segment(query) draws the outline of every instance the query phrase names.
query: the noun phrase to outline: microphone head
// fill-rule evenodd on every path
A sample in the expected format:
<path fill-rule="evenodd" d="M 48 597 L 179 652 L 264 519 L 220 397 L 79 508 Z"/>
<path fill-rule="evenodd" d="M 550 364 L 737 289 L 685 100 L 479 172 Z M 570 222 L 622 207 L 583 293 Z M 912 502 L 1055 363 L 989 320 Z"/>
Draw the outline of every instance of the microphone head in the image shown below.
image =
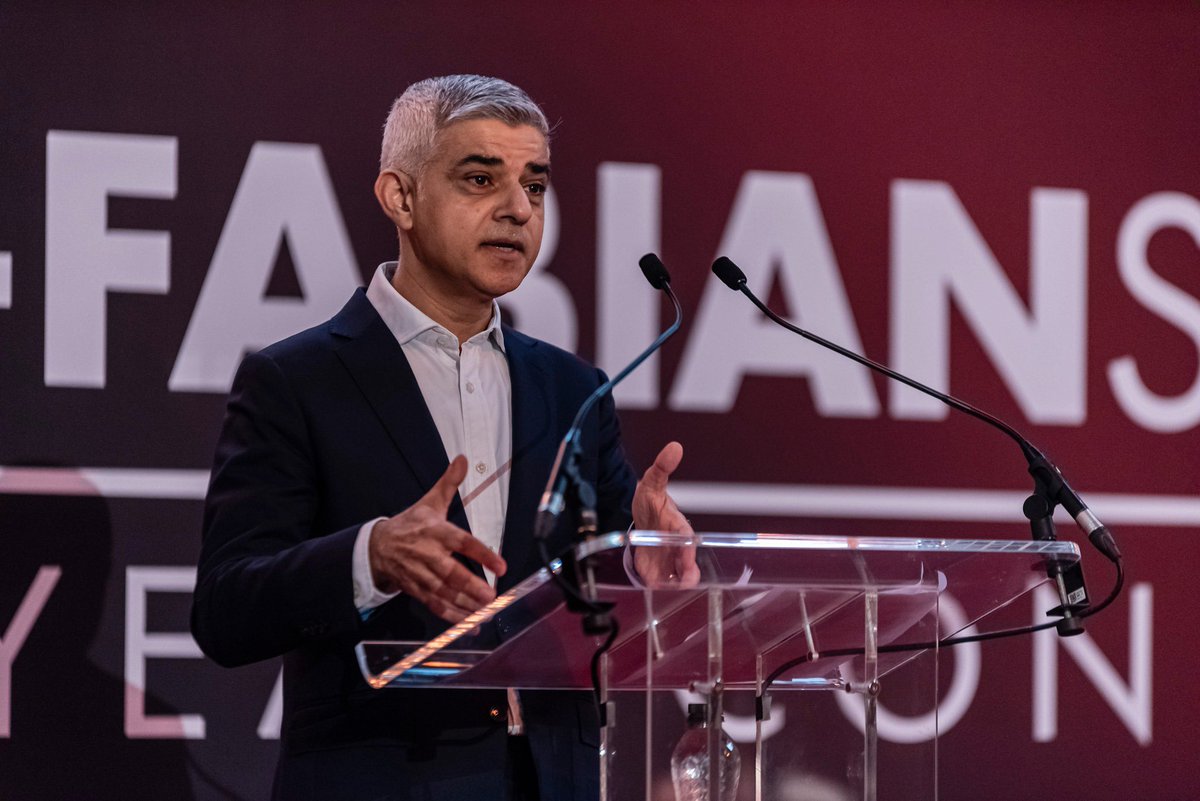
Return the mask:
<path fill-rule="evenodd" d="M 726 285 L 732 290 L 739 291 L 744 287 L 747 281 L 746 277 L 740 268 L 729 258 L 722 256 L 715 260 L 712 266 L 712 272 Z"/>
<path fill-rule="evenodd" d="M 667 269 L 657 255 L 653 253 L 647 253 L 639 259 L 639 267 L 650 284 L 656 289 L 662 289 L 670 283 L 670 276 Z"/>

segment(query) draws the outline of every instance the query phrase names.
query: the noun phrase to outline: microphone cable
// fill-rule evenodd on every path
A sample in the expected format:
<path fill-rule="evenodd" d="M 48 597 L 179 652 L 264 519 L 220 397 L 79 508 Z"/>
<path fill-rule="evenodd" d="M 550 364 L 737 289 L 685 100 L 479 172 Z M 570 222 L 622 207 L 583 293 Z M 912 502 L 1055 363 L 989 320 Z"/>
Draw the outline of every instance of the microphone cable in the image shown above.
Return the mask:
<path fill-rule="evenodd" d="M 1026 438 L 1006 422 L 970 404 L 927 386 L 886 366 L 794 325 L 773 311 L 748 288 L 745 274 L 732 260 L 723 256 L 713 261 L 712 272 L 728 287 L 743 294 L 772 321 L 788 330 L 890 378 L 933 397 L 950 407 L 977 419 L 997 429 L 1016 442 L 1026 460 L 1035 483 L 1035 494 L 1027 499 L 1024 511 L 1037 533 L 1040 520 L 1046 539 L 1054 539 L 1050 517 L 1055 503 L 1061 503 L 1088 537 L 1089 541 L 1115 566 L 1116 576 L 1108 596 L 1095 606 L 1086 606 L 1073 615 L 1065 597 L 1061 576 L 1050 569 L 1051 578 L 1058 578 L 1058 589 L 1063 601 L 1063 620 L 978 634 L 954 636 L 936 641 L 894 644 L 878 647 L 877 653 L 917 651 L 1030 634 L 1057 627 L 1061 636 L 1083 633 L 1082 627 L 1071 621 L 1093 616 L 1109 607 L 1119 595 L 1125 583 L 1125 575 L 1121 553 L 1112 534 L 1096 517 L 1063 478 L 1060 470 Z M 761 717 L 763 707 L 761 695 L 783 674 L 801 664 L 825 657 L 852 657 L 864 655 L 865 648 L 851 648 L 820 653 L 812 652 L 783 663 L 772 671 L 764 682 L 757 706 Z M 1078 563 L 1069 569 L 1078 569 Z"/>

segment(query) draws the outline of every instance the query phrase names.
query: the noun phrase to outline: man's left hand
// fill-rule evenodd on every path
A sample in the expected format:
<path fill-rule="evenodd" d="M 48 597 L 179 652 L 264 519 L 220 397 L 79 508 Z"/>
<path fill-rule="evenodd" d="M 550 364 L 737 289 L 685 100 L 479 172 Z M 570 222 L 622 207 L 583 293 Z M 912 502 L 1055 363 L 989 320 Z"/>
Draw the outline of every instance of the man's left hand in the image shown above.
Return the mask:
<path fill-rule="evenodd" d="M 639 529 L 690 534 L 694 533 L 690 523 L 680 511 L 668 492 L 668 479 L 682 461 L 683 447 L 677 442 L 670 442 L 660 452 L 637 485 L 632 506 L 635 527 Z M 640 547 L 634 549 L 634 564 L 641 579 L 651 588 L 671 586 L 692 587 L 699 582 L 700 572 L 696 562 L 696 549 L 694 544 L 684 546 Z"/>

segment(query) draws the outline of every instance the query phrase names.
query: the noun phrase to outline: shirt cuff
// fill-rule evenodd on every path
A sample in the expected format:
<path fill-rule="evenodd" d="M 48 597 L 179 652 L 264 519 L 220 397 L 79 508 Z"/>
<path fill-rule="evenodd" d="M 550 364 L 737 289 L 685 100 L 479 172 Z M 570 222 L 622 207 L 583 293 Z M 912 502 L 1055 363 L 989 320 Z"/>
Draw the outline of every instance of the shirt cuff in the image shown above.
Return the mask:
<path fill-rule="evenodd" d="M 381 605 L 398 595 L 400 592 L 388 593 L 380 591 L 374 583 L 370 566 L 369 546 L 371 533 L 375 524 L 387 518 L 380 517 L 367 522 L 360 527 L 353 550 L 352 573 L 355 606 L 361 614 Z"/>

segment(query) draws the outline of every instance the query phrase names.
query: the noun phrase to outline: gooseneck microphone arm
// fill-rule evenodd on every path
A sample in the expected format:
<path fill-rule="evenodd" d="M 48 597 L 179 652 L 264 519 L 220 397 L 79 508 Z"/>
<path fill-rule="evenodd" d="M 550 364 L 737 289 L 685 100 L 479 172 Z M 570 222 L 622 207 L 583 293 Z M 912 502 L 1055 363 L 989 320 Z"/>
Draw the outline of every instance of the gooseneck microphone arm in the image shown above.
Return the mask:
<path fill-rule="evenodd" d="M 934 397 L 951 407 L 976 418 L 1000 430 L 1018 444 L 1028 460 L 1041 455 L 1019 432 L 1003 421 L 965 402 L 927 386 L 886 366 L 794 325 L 777 314 L 766 305 L 748 288 L 746 276 L 734 262 L 726 257 L 720 257 L 712 264 L 712 271 L 729 288 L 741 292 L 772 321 L 805 338 L 888 377 Z"/>
<path fill-rule="evenodd" d="M 1034 481 L 1034 492 L 1025 502 L 1023 512 L 1030 521 L 1034 539 L 1055 540 L 1052 516 L 1055 505 L 1061 504 L 1102 554 L 1117 565 L 1120 574 L 1121 554 L 1111 533 L 1088 508 L 1063 477 L 1060 470 L 1026 438 L 1010 425 L 986 412 L 795 325 L 775 313 L 748 288 L 746 276 L 734 262 L 726 257 L 720 257 L 712 264 L 712 271 L 726 286 L 743 294 L 771 320 L 786 329 L 892 379 L 933 397 L 950 407 L 973 417 L 997 429 L 1016 442 L 1025 458 Z M 1052 566 L 1049 572 L 1057 586 L 1062 606 L 1052 612 L 1063 617 L 1058 626 L 1060 636 L 1082 633 L 1083 628 L 1076 614 L 1087 606 L 1086 592 L 1083 588 L 1082 574 L 1077 565 L 1063 571 Z M 1104 604 L 1111 602 L 1113 595 Z"/>
<path fill-rule="evenodd" d="M 624 368 L 609 380 L 597 387 L 581 405 L 557 452 L 534 522 L 534 541 L 544 567 L 566 597 L 568 608 L 583 614 L 583 631 L 589 635 L 606 635 L 604 642 L 595 650 L 590 665 L 593 694 L 601 726 L 609 725 L 610 706 L 603 696 L 600 675 L 601 658 L 615 643 L 620 629 L 618 620 L 611 615 L 612 603 L 598 601 L 592 591 L 587 598 L 581 589 L 573 558 L 564 555 L 561 573 L 552 568 L 547 539 L 573 494 L 579 524 L 577 530 L 580 536 L 595 534 L 598 523 L 595 490 L 579 471 L 578 462 L 582 452 L 580 440 L 583 422 L 592 408 L 618 384 L 662 346 L 680 328 L 682 321 L 681 305 L 671 287 L 669 273 L 659 258 L 652 252 L 639 259 L 639 266 L 650 285 L 666 293 L 674 306 L 675 320 L 652 343 Z"/>
<path fill-rule="evenodd" d="M 589 511 L 595 516 L 595 491 L 578 472 L 578 460 L 582 453 L 580 440 L 583 422 L 595 404 L 654 353 L 680 328 L 682 321 L 681 305 L 670 285 L 669 273 L 659 258 L 652 252 L 639 259 L 639 266 L 650 285 L 666 293 L 674 306 L 675 320 L 654 341 L 623 369 L 610 379 L 596 388 L 580 407 L 569 429 L 561 442 L 543 495 L 537 511 L 534 534 L 539 541 L 548 537 L 558 517 L 565 508 L 569 489 L 573 488 L 579 500 L 581 510 L 585 515 Z"/>

